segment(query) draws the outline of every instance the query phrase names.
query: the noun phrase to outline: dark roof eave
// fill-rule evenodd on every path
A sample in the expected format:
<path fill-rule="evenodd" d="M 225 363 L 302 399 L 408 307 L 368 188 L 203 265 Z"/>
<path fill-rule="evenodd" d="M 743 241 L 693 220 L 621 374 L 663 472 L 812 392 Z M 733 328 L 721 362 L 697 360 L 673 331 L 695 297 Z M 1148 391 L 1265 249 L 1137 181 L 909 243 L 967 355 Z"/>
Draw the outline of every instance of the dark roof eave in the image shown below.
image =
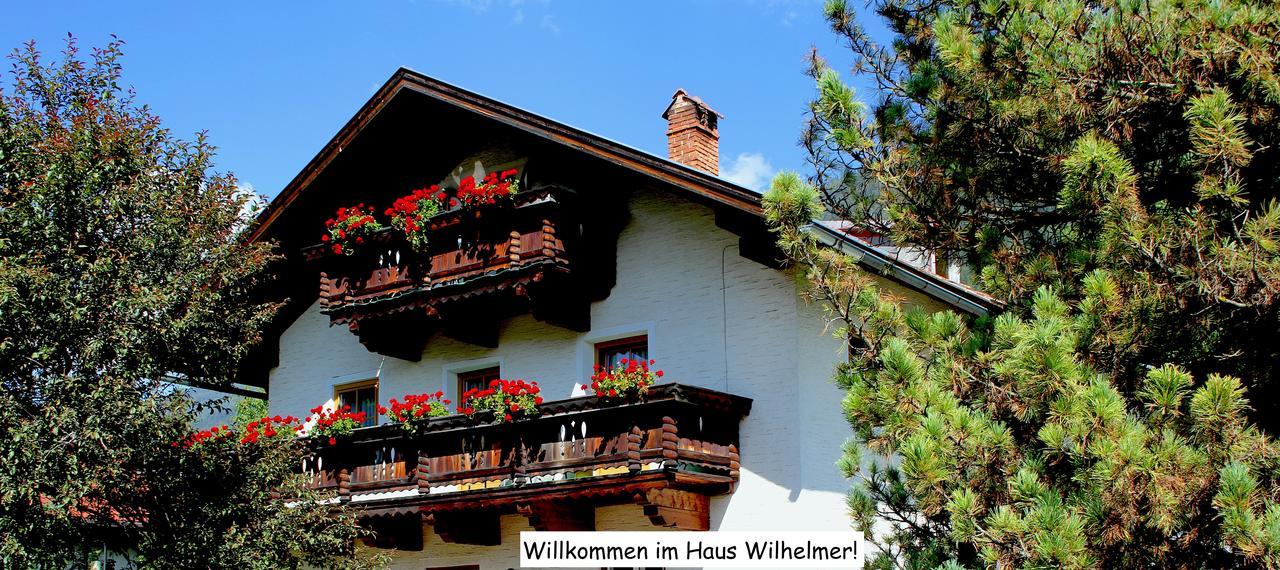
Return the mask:
<path fill-rule="evenodd" d="M 836 247 L 841 251 L 856 258 L 861 265 L 878 274 L 882 275 L 972 315 L 984 316 L 1003 308 L 1002 302 L 939 276 L 925 272 L 894 259 L 859 239 L 819 223 L 812 223 L 805 227 L 823 246 Z"/>

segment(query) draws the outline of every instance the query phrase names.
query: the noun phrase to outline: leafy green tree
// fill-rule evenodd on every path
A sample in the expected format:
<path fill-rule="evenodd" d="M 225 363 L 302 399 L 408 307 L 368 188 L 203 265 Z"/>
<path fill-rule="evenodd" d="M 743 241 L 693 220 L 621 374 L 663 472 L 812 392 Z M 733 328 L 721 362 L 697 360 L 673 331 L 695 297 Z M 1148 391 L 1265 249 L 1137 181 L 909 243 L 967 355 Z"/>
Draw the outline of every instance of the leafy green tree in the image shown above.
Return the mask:
<path fill-rule="evenodd" d="M 234 411 L 233 426 L 238 429 L 242 430 L 246 428 L 248 424 L 268 415 L 268 409 L 267 401 L 263 399 L 251 398 L 246 397 L 241 399 L 236 403 Z"/>
<path fill-rule="evenodd" d="M 259 340 L 259 331 L 277 308 L 265 295 L 263 271 L 274 255 L 268 246 L 243 241 L 244 208 L 251 197 L 238 189 L 234 178 L 211 171 L 212 149 L 201 135 L 193 143 L 175 138 L 149 110 L 120 88 L 120 42 L 112 42 L 83 60 L 70 40 L 62 60 L 46 65 L 32 43 L 13 54 L 14 68 L 0 95 L 0 567 L 79 567 L 109 548 L 146 567 L 280 567 L 353 565 L 352 546 L 360 531 L 350 513 L 314 504 L 292 473 L 301 452 L 289 438 L 273 438 L 251 446 L 229 436 L 192 447 L 181 445 L 195 417 L 194 404 L 167 382 L 174 378 L 213 386 L 233 381 L 241 357 Z M 304 499 L 292 504 L 272 498 L 281 494 Z"/>
<path fill-rule="evenodd" d="M 839 73 L 815 53 L 809 71 L 818 89 L 802 141 L 814 169 L 808 181 L 784 172 L 765 197 L 766 212 L 784 250 L 804 270 L 810 299 L 823 305 L 839 337 L 858 339 L 835 381 L 847 390 L 844 410 L 855 434 L 841 462 L 846 475 L 859 480 L 849 499 L 855 526 L 873 536 L 883 551 L 875 567 L 1280 567 L 1280 452 L 1271 436 L 1280 406 L 1280 303 L 1280 209 L 1277 205 L 1280 143 L 1280 8 L 1252 1 L 1079 3 L 1069 0 L 874 0 L 868 4 L 892 34 L 891 46 L 875 43 L 846 1 L 828 0 L 826 18 L 853 55 L 853 72 L 878 90 L 873 106 L 861 102 Z M 833 216 L 968 265 L 978 286 L 1006 304 L 1004 314 L 970 323 L 950 313 L 926 315 L 905 311 L 847 256 L 816 246 L 803 227 L 818 216 Z"/>

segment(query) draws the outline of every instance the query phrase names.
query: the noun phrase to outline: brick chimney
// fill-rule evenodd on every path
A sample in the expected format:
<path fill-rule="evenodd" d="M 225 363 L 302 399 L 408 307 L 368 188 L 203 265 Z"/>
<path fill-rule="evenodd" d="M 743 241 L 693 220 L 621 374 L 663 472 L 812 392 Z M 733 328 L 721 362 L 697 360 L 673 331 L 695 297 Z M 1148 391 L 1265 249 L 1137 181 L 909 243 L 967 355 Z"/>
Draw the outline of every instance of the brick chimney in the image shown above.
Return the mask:
<path fill-rule="evenodd" d="M 668 121 L 667 135 L 670 159 L 694 168 L 718 175 L 719 154 L 718 149 L 718 119 L 723 117 L 699 99 L 689 95 L 682 89 L 678 89 L 673 96 L 672 101 L 661 116 Z"/>

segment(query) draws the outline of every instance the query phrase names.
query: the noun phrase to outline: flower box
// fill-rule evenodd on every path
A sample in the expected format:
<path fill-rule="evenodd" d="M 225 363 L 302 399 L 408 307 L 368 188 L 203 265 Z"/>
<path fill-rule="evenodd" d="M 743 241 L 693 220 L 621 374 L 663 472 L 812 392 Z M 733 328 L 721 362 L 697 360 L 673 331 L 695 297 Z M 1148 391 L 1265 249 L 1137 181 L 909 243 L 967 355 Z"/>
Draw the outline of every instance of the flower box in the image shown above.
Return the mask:
<path fill-rule="evenodd" d="M 462 399 L 458 406 L 458 412 L 474 420 L 483 421 L 490 423 L 509 423 L 538 415 L 538 406 L 543 402 L 537 382 L 528 383 L 523 380 L 506 380 L 498 379 L 492 381 L 487 389 L 472 389 L 463 394 Z"/>
<path fill-rule="evenodd" d="M 311 410 L 313 415 L 309 418 L 310 426 L 305 428 L 302 432 L 305 436 L 312 438 L 316 441 L 327 441 L 329 445 L 336 445 L 339 439 L 350 435 L 366 421 L 366 414 L 362 412 L 352 412 L 349 404 L 336 409 L 319 406 Z"/>
<path fill-rule="evenodd" d="M 446 195 L 437 184 L 433 186 L 416 190 L 409 194 L 398 199 L 385 212 L 390 219 L 391 226 L 402 234 L 415 251 L 426 252 L 429 244 L 429 235 L 431 228 L 429 221 L 444 209 Z"/>
<path fill-rule="evenodd" d="M 456 192 L 456 196 L 462 207 L 474 209 L 486 206 L 505 205 L 511 204 L 515 196 L 519 191 L 518 170 L 513 169 L 500 172 L 490 172 L 477 182 L 471 175 L 462 179 Z"/>
<path fill-rule="evenodd" d="M 385 414 L 389 416 L 392 422 L 408 433 L 415 434 L 425 431 L 431 419 L 451 415 L 446 406 L 451 402 L 443 397 L 443 392 L 438 391 L 433 394 L 404 395 L 401 402 L 394 398 L 389 401 L 390 407 L 378 406 L 379 414 Z"/>
<path fill-rule="evenodd" d="M 356 255 L 359 251 L 373 235 L 385 228 L 373 215 L 373 208 L 360 203 L 355 206 L 338 208 L 334 218 L 326 220 L 325 225 L 328 232 L 322 236 L 322 241 L 328 244 L 330 251 L 336 255 Z"/>
<path fill-rule="evenodd" d="M 583 390 L 589 389 L 602 399 L 615 401 L 636 400 L 647 394 L 649 390 L 665 373 L 661 370 L 651 368 L 655 360 L 622 359 L 612 370 L 596 364 L 590 386 L 584 385 Z"/>

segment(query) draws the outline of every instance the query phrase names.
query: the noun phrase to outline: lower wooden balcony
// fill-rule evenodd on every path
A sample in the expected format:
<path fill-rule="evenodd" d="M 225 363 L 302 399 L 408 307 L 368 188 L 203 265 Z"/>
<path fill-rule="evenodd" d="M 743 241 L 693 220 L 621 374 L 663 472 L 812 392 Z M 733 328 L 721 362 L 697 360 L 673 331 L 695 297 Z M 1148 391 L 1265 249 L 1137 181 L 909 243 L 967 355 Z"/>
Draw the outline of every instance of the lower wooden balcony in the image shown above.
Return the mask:
<path fill-rule="evenodd" d="M 425 433 L 411 437 L 392 424 L 361 429 L 339 445 L 319 448 L 304 462 L 303 471 L 311 487 L 333 491 L 335 499 L 361 508 L 365 519 L 377 532 L 376 545 L 412 550 L 422 548 L 422 525 L 429 524 L 445 542 L 492 545 L 500 542 L 499 517 L 505 514 L 523 514 L 537 530 L 594 530 L 595 507 L 634 502 L 654 525 L 689 530 L 709 529 L 709 497 L 732 492 L 739 478 L 738 425 L 751 408 L 749 399 L 686 385 L 666 384 L 653 387 L 643 400 L 620 405 L 586 397 L 543 403 L 540 417 L 508 425 L 476 425 L 462 416 L 436 418 Z"/>

